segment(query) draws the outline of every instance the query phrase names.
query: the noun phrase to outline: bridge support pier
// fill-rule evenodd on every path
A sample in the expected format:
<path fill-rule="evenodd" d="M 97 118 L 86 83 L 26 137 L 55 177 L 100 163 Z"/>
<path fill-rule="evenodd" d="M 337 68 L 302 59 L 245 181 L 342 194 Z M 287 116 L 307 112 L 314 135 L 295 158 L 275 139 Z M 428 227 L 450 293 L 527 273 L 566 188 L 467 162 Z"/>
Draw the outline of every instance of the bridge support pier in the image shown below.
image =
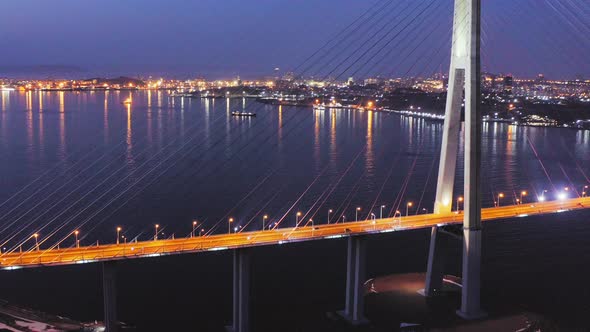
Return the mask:
<path fill-rule="evenodd" d="M 103 282 L 103 290 L 104 312 L 104 316 L 105 332 L 114 332 L 118 331 L 117 314 L 117 302 L 116 298 L 117 294 L 116 289 L 116 262 L 112 261 L 102 262 Z"/>
<path fill-rule="evenodd" d="M 355 237 L 349 237 L 347 251 L 347 267 L 346 290 L 346 301 L 344 310 L 337 313 L 353 325 L 361 325 L 367 322 L 364 316 L 364 299 L 363 284 L 366 278 L 366 239 L 360 235 Z"/>
<path fill-rule="evenodd" d="M 481 240 L 482 232 L 481 228 L 469 229 L 471 228 L 464 228 L 462 275 L 462 298 L 461 309 L 456 312 L 462 318 L 470 320 L 486 317 L 486 313 L 481 310 L 480 303 L 480 287 L 481 251 Z"/>
<path fill-rule="evenodd" d="M 233 321 L 231 325 L 226 327 L 226 331 L 231 332 L 250 332 L 249 312 L 250 306 L 249 300 L 250 288 L 250 253 L 248 249 L 242 249 L 244 248 L 234 250 L 233 266 Z"/>
<path fill-rule="evenodd" d="M 427 268 L 425 284 L 425 289 L 419 292 L 426 297 L 436 296 L 438 292 L 442 289 L 443 284 L 444 268 L 447 255 L 447 246 L 450 236 L 445 234 L 439 226 L 434 226 L 431 231 L 431 235 Z"/>

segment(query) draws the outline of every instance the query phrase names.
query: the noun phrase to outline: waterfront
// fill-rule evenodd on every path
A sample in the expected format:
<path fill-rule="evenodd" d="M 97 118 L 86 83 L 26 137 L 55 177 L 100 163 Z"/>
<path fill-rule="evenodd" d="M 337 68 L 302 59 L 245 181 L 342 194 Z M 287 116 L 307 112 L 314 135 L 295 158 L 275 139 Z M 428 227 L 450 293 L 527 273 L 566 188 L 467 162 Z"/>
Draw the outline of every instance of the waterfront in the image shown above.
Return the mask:
<path fill-rule="evenodd" d="M 319 207 L 316 222 L 324 223 L 329 207 L 336 211 L 330 220 L 354 219 L 356 206 L 362 207 L 361 219 L 368 216 L 370 206 L 388 205 L 386 212 L 392 214 L 392 207 L 412 200 L 416 205 L 412 212 L 431 208 L 442 126 L 441 122 L 381 113 L 338 110 L 333 112 L 299 108 L 249 105 L 249 100 L 212 100 L 170 99 L 165 92 L 132 92 L 133 103 L 128 107 L 121 102 L 130 97 L 129 92 L 34 92 L 2 92 L 0 104 L 0 157 L 11 162 L 0 165 L 2 202 L 30 182 L 49 171 L 44 183 L 50 178 L 54 180 L 46 189 L 2 219 L 4 227 L 15 216 L 38 204 L 36 211 L 18 220 L 21 226 L 33 221 L 43 212 L 48 212 L 20 233 L 24 237 L 58 215 L 59 207 L 82 198 L 79 204 L 47 226 L 42 236 L 92 202 L 96 204 L 76 220 L 88 220 L 81 230 L 83 243 L 114 242 L 116 225 L 122 225 L 127 238 L 147 239 L 153 236 L 153 224 L 163 225 L 165 235 L 189 236 L 192 220 L 202 221 L 205 229 L 226 232 L 225 217 L 230 214 L 244 227 L 261 228 L 261 214 L 268 214 L 274 222 L 285 216 L 284 225 L 293 226 L 295 213 L 284 213 L 295 204 L 295 211 L 312 209 L 326 188 L 338 182 L 338 188 Z M 490 122 L 484 126 L 484 204 L 490 207 L 499 191 L 506 194 L 505 203 L 514 202 L 522 190 L 530 190 L 530 201 L 548 189 L 553 195 L 568 186 L 573 194 L 580 191 L 590 171 L 590 132 L 548 128 L 530 128 Z M 205 324 L 217 324 L 229 315 L 230 255 L 222 253 L 196 257 L 168 258 L 162 262 L 131 262 L 123 265 L 123 285 L 121 318 L 143 326 L 148 322 L 163 321 L 156 305 L 175 304 L 198 308 L 204 317 L 220 315 Z M 327 280 L 335 280 L 313 311 L 312 318 L 334 309 L 342 302 L 340 273 L 344 268 L 344 243 L 332 243 L 260 250 L 259 264 L 277 263 L 257 283 L 274 287 L 286 282 L 298 284 L 282 296 L 287 307 L 307 307 L 314 295 Z M 70 276 L 71 269 L 53 269 L 51 280 L 62 286 L 50 291 L 34 283 L 35 271 L 19 272 L 22 281 L 10 280 L 13 291 L 5 290 L 11 299 L 76 318 L 90 320 L 100 316 L 100 301 L 97 268 L 83 267 L 82 277 Z M 407 237 L 396 235 L 393 243 L 374 244 L 372 274 L 423 270 L 427 238 L 421 231 Z M 499 237 L 493 248 L 506 250 L 504 258 L 518 251 L 517 243 L 525 241 L 529 257 L 537 257 L 545 246 L 536 238 L 580 244 L 579 239 L 590 227 L 574 221 L 564 223 L 567 228 L 556 226 L 538 229 L 527 239 L 526 232 L 509 235 L 523 225 L 494 226 Z M 235 119 L 230 112 L 243 109 L 256 110 L 256 119 Z M 43 288 L 44 299 L 36 291 L 19 298 L 18 287 Z M 261 308 L 273 309 L 273 291 L 262 297 Z M 150 309 L 138 308 L 130 299 L 147 298 Z M 91 213 L 116 197 L 114 202 L 90 220 Z M 77 294 L 89 294 L 87 304 L 79 307 Z M 175 321 L 186 323 L 193 310 L 188 310 Z M 326 264 L 326 270 L 318 275 L 311 267 Z M 2 216 L 18 204 L 11 203 L 2 207 Z M 172 317 L 184 309 L 168 309 L 165 315 Z M 577 229 L 575 237 L 569 239 L 566 230 L 570 227 Z M 162 267 L 163 263 L 170 272 L 166 277 L 157 273 Z M 70 296 L 69 300 L 55 302 L 62 292 Z M 379 248 L 392 253 L 392 258 L 379 254 Z M 293 272 L 276 279 L 281 269 Z M 403 262 L 392 267 L 387 261 Z M 220 296 L 211 302 L 211 292 Z M 199 291 L 208 295 L 195 299 Z M 517 266 L 519 260 L 515 259 L 508 265 Z M 201 265 L 207 268 L 207 274 L 202 274 Z M 72 192 L 78 186 L 85 190 Z M 104 193 L 104 199 L 93 202 Z M 62 229 L 66 235 L 73 229 Z M 411 178 L 412 186 L 404 186 Z"/>

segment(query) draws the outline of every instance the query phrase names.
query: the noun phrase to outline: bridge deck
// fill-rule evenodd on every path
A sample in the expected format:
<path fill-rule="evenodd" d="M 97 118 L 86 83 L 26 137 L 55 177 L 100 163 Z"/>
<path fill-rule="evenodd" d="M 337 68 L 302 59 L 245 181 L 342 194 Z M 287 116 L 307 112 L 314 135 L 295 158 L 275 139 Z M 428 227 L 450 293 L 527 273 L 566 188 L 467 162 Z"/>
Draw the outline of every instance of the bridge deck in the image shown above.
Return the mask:
<path fill-rule="evenodd" d="M 364 221 L 302 227 L 237 233 L 233 234 L 222 234 L 203 237 L 168 239 L 136 242 L 116 245 L 112 244 L 74 248 L 55 249 L 2 254 L 0 266 L 6 270 L 46 266 L 69 265 L 96 262 L 150 257 L 207 251 L 225 250 L 234 248 L 273 245 L 294 242 L 336 238 L 345 236 L 400 231 L 411 229 L 426 228 L 441 224 L 454 224 L 462 222 L 462 214 L 451 213 L 441 215 L 429 214 L 413 215 L 406 217 L 381 219 Z M 486 221 L 500 219 L 557 213 L 569 210 L 586 209 L 590 208 L 590 197 L 557 201 L 482 209 L 482 219 Z"/>

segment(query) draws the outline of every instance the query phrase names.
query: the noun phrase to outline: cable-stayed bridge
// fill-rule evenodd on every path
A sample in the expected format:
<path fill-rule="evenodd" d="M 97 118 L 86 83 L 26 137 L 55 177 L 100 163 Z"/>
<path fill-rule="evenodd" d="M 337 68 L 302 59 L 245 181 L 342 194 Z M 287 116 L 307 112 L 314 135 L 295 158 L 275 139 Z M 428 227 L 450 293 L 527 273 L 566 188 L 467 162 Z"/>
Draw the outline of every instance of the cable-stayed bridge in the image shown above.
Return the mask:
<path fill-rule="evenodd" d="M 377 218 L 374 213 L 366 220 L 358 221 L 327 223 L 297 218 L 297 226 L 276 225 L 267 230 L 232 232 L 232 218 L 225 218 L 217 225 L 217 233 L 196 234 L 194 229 L 189 238 L 159 239 L 157 224 L 153 241 L 121 241 L 117 227 L 117 243 L 80 246 L 77 230 L 86 225 L 88 218 L 79 223 L 81 212 L 63 222 L 59 228 L 70 227 L 74 233 L 67 232 L 67 238 L 76 236 L 75 245 L 69 248 L 52 247 L 42 250 L 46 242 L 38 231 L 23 240 L 28 244 L 35 243 L 33 247 L 22 252 L 22 242 L 1 256 L 0 266 L 5 270 L 102 262 L 104 267 L 105 322 L 109 331 L 114 331 L 116 322 L 115 261 L 218 250 L 234 250 L 234 313 L 232 331 L 246 332 L 249 328 L 249 284 L 251 275 L 248 248 L 345 237 L 349 237 L 346 300 L 343 316 L 355 323 L 363 320 L 363 298 L 360 287 L 365 278 L 364 265 L 365 241 L 372 234 L 422 228 L 432 228 L 425 296 L 435 296 L 441 285 L 444 267 L 440 261 L 439 239 L 450 225 L 463 223 L 463 230 L 453 235 L 462 239 L 464 245 L 463 266 L 463 297 L 460 315 L 466 318 L 482 317 L 479 296 L 479 282 L 482 221 L 558 213 L 570 210 L 584 209 L 590 206 L 590 199 L 583 197 L 524 203 L 513 205 L 482 208 L 481 177 L 481 66 L 481 0 L 456 0 L 454 5 L 448 93 L 434 213 L 411 215 L 396 211 L 392 217 Z M 393 1 L 379 1 L 294 70 L 300 76 L 314 74 L 325 80 L 337 80 L 346 75 L 367 75 L 387 62 L 391 54 L 395 52 L 402 63 L 415 55 L 421 43 L 408 47 L 404 43 L 412 39 L 412 26 L 422 20 L 427 21 L 438 14 L 443 1 L 427 0 L 414 3 L 409 0 L 393 7 Z M 465 115 L 464 211 L 453 212 L 452 208 L 456 195 L 454 189 L 462 111 Z M 155 166 L 136 178 L 150 182 Z M 172 153 L 153 163 L 159 166 L 178 156 Z M 436 55 L 448 45 L 444 41 L 428 51 Z M 409 61 L 408 72 L 420 66 L 421 56 L 416 62 Z M 367 36 L 361 43 L 348 37 L 352 35 Z M 376 17 L 384 21 L 373 26 L 366 24 Z M 123 195 L 115 192 L 108 205 Z M 347 52 L 337 52 L 337 45 L 343 45 Z M 426 65 L 437 67 L 436 61 Z M 175 149 L 174 143 L 165 147 Z M 224 230 L 227 222 L 228 235 Z"/>

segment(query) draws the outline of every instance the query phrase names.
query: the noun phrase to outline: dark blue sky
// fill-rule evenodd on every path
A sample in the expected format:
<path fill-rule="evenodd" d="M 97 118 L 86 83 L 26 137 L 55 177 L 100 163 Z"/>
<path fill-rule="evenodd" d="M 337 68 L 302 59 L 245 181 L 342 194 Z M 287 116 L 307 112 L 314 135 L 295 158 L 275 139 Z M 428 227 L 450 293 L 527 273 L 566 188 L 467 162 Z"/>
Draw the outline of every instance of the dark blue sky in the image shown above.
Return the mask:
<path fill-rule="evenodd" d="M 4 0 L 0 14 L 0 47 L 2 59 L 0 66 L 0 76 L 28 71 L 22 66 L 55 65 L 77 66 L 86 70 L 86 74 L 167 74 L 175 76 L 205 75 L 210 77 L 251 76 L 270 74 L 275 66 L 287 69 L 298 64 L 333 35 L 357 17 L 377 0 L 198 0 L 193 1 L 171 0 L 107 0 L 95 1 L 63 0 L 57 1 L 35 0 Z M 511 72 L 518 75 L 533 75 L 540 71 L 555 76 L 590 75 L 588 33 L 590 24 L 588 6 L 581 0 L 555 0 L 568 7 L 555 7 L 564 15 L 558 14 L 542 0 L 524 0 L 517 6 L 510 0 L 484 1 L 484 67 L 491 71 Z M 450 27 L 448 19 L 450 0 L 437 0 L 445 3 L 438 15 L 428 17 L 412 26 L 416 40 L 421 38 L 420 31 L 426 31 L 435 24 L 440 25 L 436 38 L 443 38 Z M 412 57 L 426 56 L 429 48 L 433 48 L 432 42 L 427 42 L 413 53 Z M 397 5 L 402 6 L 411 0 L 391 0 Z M 401 55 L 391 54 L 392 63 Z"/>

